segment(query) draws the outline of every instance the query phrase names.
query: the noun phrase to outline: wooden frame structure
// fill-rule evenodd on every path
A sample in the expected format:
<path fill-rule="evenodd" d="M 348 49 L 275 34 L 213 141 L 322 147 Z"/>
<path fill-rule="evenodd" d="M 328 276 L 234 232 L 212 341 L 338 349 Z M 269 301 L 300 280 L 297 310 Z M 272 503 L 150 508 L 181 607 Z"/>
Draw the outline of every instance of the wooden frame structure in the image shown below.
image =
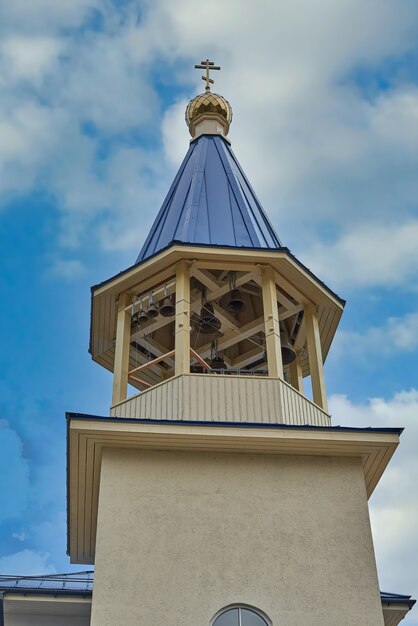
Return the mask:
<path fill-rule="evenodd" d="M 209 358 L 213 347 L 213 338 L 196 337 L 194 325 L 198 318 L 204 292 L 222 326 L 216 337 L 217 348 L 223 356 L 229 371 L 250 370 L 254 367 L 264 370 L 267 364 L 268 377 L 285 379 L 298 391 L 303 394 L 303 376 L 311 375 L 313 401 L 326 412 L 327 404 L 323 366 L 324 356 L 324 300 L 317 300 L 301 281 L 286 276 L 281 263 L 267 263 L 266 254 L 256 262 L 248 252 L 234 251 L 234 257 L 223 261 L 199 250 L 193 257 L 186 255 L 147 278 L 141 279 L 142 270 L 138 268 L 137 280 L 120 294 L 115 305 L 115 318 L 116 336 L 113 346 L 113 368 L 114 376 L 112 406 L 127 398 L 128 383 L 139 389 L 146 389 L 172 376 L 190 373 L 191 358 L 205 370 L 210 370 Z M 140 329 L 131 329 L 131 312 L 145 297 L 149 291 L 157 304 L 167 295 L 175 300 L 175 314 L 173 318 L 160 316 L 145 322 Z M 233 273 L 235 288 L 242 290 L 248 302 L 247 316 L 231 314 L 224 302 L 231 288 L 230 277 Z M 280 336 L 281 324 L 285 326 L 298 355 L 290 366 L 283 367 Z M 342 304 L 327 295 L 329 307 L 338 319 L 342 311 Z M 324 290 L 321 286 L 320 293 L 324 297 Z M 309 277 L 308 285 L 314 281 Z"/>

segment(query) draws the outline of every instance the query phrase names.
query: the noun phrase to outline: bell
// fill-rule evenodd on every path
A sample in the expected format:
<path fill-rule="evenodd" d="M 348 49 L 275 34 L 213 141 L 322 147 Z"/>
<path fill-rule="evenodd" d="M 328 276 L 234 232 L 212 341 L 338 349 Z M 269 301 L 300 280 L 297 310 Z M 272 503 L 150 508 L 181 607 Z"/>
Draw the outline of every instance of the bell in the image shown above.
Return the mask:
<path fill-rule="evenodd" d="M 145 322 L 149 319 L 146 312 L 141 308 L 138 313 L 138 320 L 140 324 Z"/>
<path fill-rule="evenodd" d="M 211 303 L 207 303 L 202 307 L 199 320 L 197 322 L 196 327 L 199 332 L 203 334 L 214 334 L 220 329 L 221 325 L 221 321 L 215 317 L 213 307 Z"/>
<path fill-rule="evenodd" d="M 293 362 L 296 358 L 296 353 L 294 349 L 289 340 L 287 332 L 283 329 L 280 330 L 281 352 L 283 365 L 288 365 Z"/>
<path fill-rule="evenodd" d="M 172 301 L 171 297 L 166 297 L 163 302 L 163 303 L 160 307 L 160 312 L 162 316 L 166 317 L 170 317 L 175 315 L 175 306 Z"/>
<path fill-rule="evenodd" d="M 158 315 L 158 308 L 155 303 L 151 302 L 150 302 L 146 312 L 146 315 L 148 319 L 153 319 L 157 317 Z"/>
<path fill-rule="evenodd" d="M 131 321 L 131 326 L 132 330 L 136 330 L 139 326 L 140 325 L 138 317 L 138 313 L 136 313 L 132 316 Z"/>
<path fill-rule="evenodd" d="M 230 297 L 227 303 L 227 309 L 233 313 L 239 313 L 246 309 L 246 302 L 242 298 L 240 290 L 236 289 L 232 289 L 230 293 Z"/>
<path fill-rule="evenodd" d="M 222 357 L 218 355 L 218 356 L 210 361 L 211 369 L 216 370 L 222 370 L 227 369 L 227 366 L 225 362 Z"/>
<path fill-rule="evenodd" d="M 209 362 L 211 370 L 224 370 L 228 368 L 223 358 L 223 354 L 218 351 L 218 339 L 213 339 L 211 346 L 211 358 Z"/>

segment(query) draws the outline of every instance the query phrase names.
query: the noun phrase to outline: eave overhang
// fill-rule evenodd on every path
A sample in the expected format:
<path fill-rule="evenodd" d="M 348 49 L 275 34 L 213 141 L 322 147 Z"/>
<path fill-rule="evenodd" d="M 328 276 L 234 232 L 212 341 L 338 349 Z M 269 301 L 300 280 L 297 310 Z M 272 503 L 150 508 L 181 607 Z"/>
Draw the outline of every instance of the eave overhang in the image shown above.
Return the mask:
<path fill-rule="evenodd" d="M 381 592 L 381 599 L 383 607 L 389 607 L 406 608 L 409 610 L 416 604 L 416 600 L 411 597 L 412 596 L 391 593 Z"/>
<path fill-rule="evenodd" d="M 345 457 L 356 457 L 362 459 L 367 495 L 371 495 L 398 444 L 402 429 L 368 429 L 260 424 L 170 422 L 139 419 L 109 418 L 76 414 L 67 414 L 67 472 L 68 552 L 72 563 L 94 564 L 99 489 L 102 453 L 105 448 L 118 448 L 216 452 Z"/>
<path fill-rule="evenodd" d="M 138 269 L 146 269 L 161 257 L 164 256 L 174 248 L 181 248 L 183 251 L 179 258 L 184 259 L 184 248 L 199 251 L 213 251 L 210 257 L 213 257 L 213 252 L 218 255 L 221 255 L 223 250 L 227 253 L 232 253 L 235 257 L 234 253 L 249 253 L 250 259 L 261 255 L 271 259 L 278 253 L 286 254 L 299 268 L 305 272 L 333 298 L 344 308 L 346 301 L 338 295 L 322 281 L 308 268 L 285 246 L 273 249 L 267 248 L 224 246 L 219 246 L 212 244 L 196 244 L 192 245 L 179 241 L 172 241 L 170 244 L 156 253 L 137 263 L 123 270 L 114 276 L 91 287 L 92 294 L 100 293 L 107 286 L 111 287 L 120 285 L 121 279 L 126 279 L 128 284 L 133 272 Z M 250 255 L 253 251 L 254 255 Z"/>
<path fill-rule="evenodd" d="M 412 599 L 411 596 L 404 596 L 397 594 L 390 594 L 381 592 L 381 600 L 385 626 L 397 626 L 405 617 L 415 604 L 416 600 Z"/>

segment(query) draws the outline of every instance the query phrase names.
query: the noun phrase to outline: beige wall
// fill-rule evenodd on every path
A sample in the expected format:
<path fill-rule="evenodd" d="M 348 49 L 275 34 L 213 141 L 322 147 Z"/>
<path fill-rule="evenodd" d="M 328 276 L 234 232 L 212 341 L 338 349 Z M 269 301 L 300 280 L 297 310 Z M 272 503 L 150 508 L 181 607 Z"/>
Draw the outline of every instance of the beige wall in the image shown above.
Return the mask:
<path fill-rule="evenodd" d="M 266 613 L 276 626 L 375 626 L 383 624 L 362 468 L 359 460 L 315 457 L 294 457 L 262 455 L 105 450 L 103 455 L 96 554 L 96 571 L 91 626 L 149 626 L 205 626 L 222 606 L 240 602 L 256 606 Z"/>

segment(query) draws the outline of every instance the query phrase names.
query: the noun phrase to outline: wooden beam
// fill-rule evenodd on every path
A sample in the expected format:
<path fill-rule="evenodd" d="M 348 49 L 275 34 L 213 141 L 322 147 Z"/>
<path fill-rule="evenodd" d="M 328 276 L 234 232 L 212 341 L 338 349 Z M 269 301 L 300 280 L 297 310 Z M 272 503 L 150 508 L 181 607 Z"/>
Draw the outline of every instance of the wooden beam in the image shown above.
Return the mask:
<path fill-rule="evenodd" d="M 275 277 L 276 283 L 297 301 L 305 305 L 314 304 L 307 296 L 298 289 L 291 283 L 280 273 L 276 270 L 274 270 Z"/>
<path fill-rule="evenodd" d="M 207 369 L 210 369 L 210 365 L 202 358 L 200 356 L 193 348 L 190 348 L 190 352 L 191 354 L 200 364 L 201 365 Z"/>
<path fill-rule="evenodd" d="M 147 322 L 136 331 L 132 335 L 133 340 L 138 341 L 141 337 L 150 335 L 151 334 L 170 323 L 174 321 L 174 317 L 165 317 L 160 315 L 156 320 L 149 323 Z"/>
<path fill-rule="evenodd" d="M 227 265 L 229 271 L 239 271 L 244 272 L 253 271 L 254 267 L 254 263 L 242 263 L 230 261 L 225 259 L 224 261 L 212 260 L 208 261 L 204 261 L 196 260 L 194 263 L 194 267 L 201 269 L 210 269 L 224 270 Z"/>
<path fill-rule="evenodd" d="M 282 293 L 282 291 L 276 288 L 276 295 L 277 299 L 286 309 L 290 309 L 294 308 L 295 304 L 288 298 Z"/>
<path fill-rule="evenodd" d="M 309 358 L 310 372 L 312 384 L 312 393 L 313 401 L 326 412 L 328 413 L 328 409 L 325 384 L 322 354 L 318 321 L 315 307 L 311 306 L 306 306 L 305 311 L 304 318 L 306 330 L 306 335 Z"/>
<path fill-rule="evenodd" d="M 173 321 L 173 318 L 169 317 L 167 318 L 160 316 L 156 320 L 145 323 L 142 327 L 133 334 L 133 339 L 137 341 L 144 333 L 147 335 L 152 333 Z M 221 297 L 230 290 L 229 284 L 218 287 L 213 291 L 208 291 L 207 296 L 207 301 L 212 301 Z M 237 288 L 253 279 L 255 272 L 250 272 L 236 279 L 236 284 Z M 200 296 L 191 302 L 190 311 L 199 313 L 201 306 L 201 298 Z M 196 272 L 194 268 L 191 274 L 197 277 Z M 228 312 L 222 311 L 225 315 Z"/>
<path fill-rule="evenodd" d="M 131 344 L 130 352 L 129 371 L 131 371 L 139 365 L 145 364 L 149 362 L 149 358 L 144 354 L 135 346 Z M 152 385 L 154 385 L 161 382 L 161 370 L 157 365 L 143 371 L 143 378 Z"/>
<path fill-rule="evenodd" d="M 281 351 L 280 332 L 277 299 L 277 294 L 274 271 L 270 266 L 266 266 L 263 271 L 262 276 L 262 287 L 263 305 L 265 329 L 268 370 L 269 377 L 278 377 L 283 379 L 283 365 Z"/>
<path fill-rule="evenodd" d="M 162 282 L 166 282 L 170 281 L 173 277 L 175 273 L 175 267 L 172 265 L 162 270 L 153 274 L 150 277 L 135 284 L 129 289 L 129 293 L 136 299 L 137 295 L 145 294 L 157 286 L 160 286 Z M 99 294 L 101 290 L 97 290 L 97 294 Z"/>
<path fill-rule="evenodd" d="M 302 310 L 303 310 L 303 306 L 301 305 L 294 305 L 296 306 L 292 306 L 292 308 L 288 309 L 283 312 L 279 314 L 279 319 L 282 320 L 288 319 L 290 317 L 298 313 Z"/>
<path fill-rule="evenodd" d="M 252 336 L 264 328 L 264 317 L 260 317 L 240 327 L 238 332 L 231 330 L 225 333 L 220 337 L 218 339 L 218 350 L 221 351 Z M 205 344 L 198 349 L 202 357 L 210 356 L 212 341 Z"/>
<path fill-rule="evenodd" d="M 158 302 L 168 296 L 172 295 L 175 291 L 175 281 L 174 279 L 160 285 L 156 288 L 140 294 L 136 294 L 133 298 L 132 304 L 134 305 L 136 311 L 138 310 L 141 298 L 142 299 L 145 311 L 146 310 L 149 292 L 152 291 L 154 304 Z"/>
<path fill-rule="evenodd" d="M 158 342 L 153 338 L 146 339 L 142 337 L 138 339 L 137 338 L 136 342 L 150 352 L 154 354 L 158 357 L 164 355 L 162 354 L 167 354 L 167 348 Z M 170 358 L 166 358 L 166 362 L 170 367 L 174 367 L 174 359 Z"/>
<path fill-rule="evenodd" d="M 127 399 L 128 374 L 129 368 L 130 341 L 131 319 L 130 312 L 126 308 L 130 298 L 129 294 L 125 293 L 119 296 L 116 328 L 116 339 L 115 350 L 112 401 L 112 405 Z"/>
<path fill-rule="evenodd" d="M 198 280 L 206 287 L 211 291 L 215 291 L 217 289 L 221 286 L 207 270 L 199 269 L 193 266 L 192 271 L 193 276 Z"/>
<path fill-rule="evenodd" d="M 151 388 L 153 385 L 145 381 L 134 376 L 130 374 L 129 377 L 130 380 L 133 380 L 139 384 L 147 388 Z"/>
<path fill-rule="evenodd" d="M 176 305 L 175 328 L 175 375 L 190 373 L 190 265 L 184 261 L 180 261 L 176 267 Z"/>
<path fill-rule="evenodd" d="M 167 353 L 160 356 L 137 367 L 130 371 L 129 374 L 130 375 L 146 369 L 153 366 L 160 362 L 170 358 L 170 357 L 174 355 L 175 351 L 173 350 Z"/>
<path fill-rule="evenodd" d="M 215 302 L 212 302 L 213 309 L 215 314 L 221 321 L 223 326 L 235 331 L 236 333 L 240 333 L 240 328 L 237 324 L 237 321 L 234 316 L 229 313 L 229 312 L 225 310 Z"/>
<path fill-rule="evenodd" d="M 303 347 L 305 343 L 306 339 L 306 328 L 304 319 L 303 319 L 301 324 L 296 338 L 294 344 L 294 348 L 296 352 L 300 351 Z"/>
<path fill-rule="evenodd" d="M 230 286 L 228 281 L 227 283 L 213 290 L 210 290 L 206 295 L 208 301 L 217 300 L 230 291 Z M 248 272 L 241 276 L 237 276 L 235 283 L 237 289 L 242 285 L 253 280 L 256 273 L 253 267 L 252 271 Z M 200 306 L 200 297 L 193 301 L 191 308 L 194 311 L 198 310 Z M 191 275 L 195 276 L 199 279 L 196 273 L 198 270 L 198 268 L 192 267 Z"/>
<path fill-rule="evenodd" d="M 260 286 L 247 284 L 247 285 L 242 287 L 242 292 L 247 293 L 253 296 L 259 297 L 261 294 L 259 287 Z"/>
<path fill-rule="evenodd" d="M 256 346 L 245 353 L 234 358 L 231 365 L 235 369 L 240 369 L 245 367 L 258 360 L 263 357 L 265 351 L 263 347 Z"/>
<path fill-rule="evenodd" d="M 301 360 L 302 355 L 300 350 L 298 351 L 295 360 L 289 365 L 290 381 L 291 385 L 298 391 L 303 394 L 304 393 L 303 376 Z"/>

